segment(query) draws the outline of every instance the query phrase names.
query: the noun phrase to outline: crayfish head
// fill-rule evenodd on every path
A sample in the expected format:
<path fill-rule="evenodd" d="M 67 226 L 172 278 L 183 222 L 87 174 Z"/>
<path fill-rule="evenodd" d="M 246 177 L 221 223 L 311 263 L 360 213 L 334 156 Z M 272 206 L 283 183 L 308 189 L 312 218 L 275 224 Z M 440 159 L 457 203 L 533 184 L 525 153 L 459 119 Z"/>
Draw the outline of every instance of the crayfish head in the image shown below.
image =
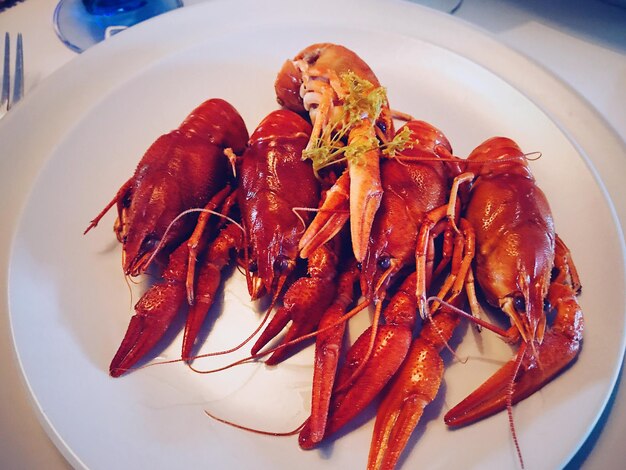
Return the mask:
<path fill-rule="evenodd" d="M 365 114 L 376 126 L 376 131 L 384 142 L 393 139 L 394 127 L 386 96 L 386 92 L 381 86 L 375 74 L 365 61 L 352 51 L 340 45 L 329 43 L 317 43 L 306 47 L 291 60 L 286 61 L 279 72 L 275 82 L 275 88 L 278 104 L 301 114 L 307 111 L 315 127 L 312 140 L 322 137 L 319 131 L 324 130 L 323 134 L 327 136 L 336 133 L 342 134 L 354 124 L 350 119 L 351 109 L 360 121 Z M 364 103 L 373 101 L 378 103 L 376 112 L 363 113 L 362 107 Z M 312 144 L 307 148 L 316 146 Z"/>
<path fill-rule="evenodd" d="M 391 281 L 402 265 L 397 259 L 382 250 L 378 253 L 370 246 L 361 265 L 361 275 L 360 279 L 361 291 L 364 297 L 376 301 L 379 297 L 385 293 Z"/>
<path fill-rule="evenodd" d="M 122 244 L 122 266 L 125 274 L 131 276 L 137 276 L 145 272 L 155 256 L 157 250 L 161 249 L 165 243 L 161 243 L 163 230 L 155 230 L 160 227 L 158 221 L 159 217 L 158 212 L 151 211 L 155 206 L 151 206 L 149 211 L 145 211 L 142 215 L 141 220 L 137 217 L 137 212 L 132 210 L 128 211 L 127 218 L 128 224 L 123 223 L 123 227 L 120 237 Z M 130 230 L 126 229 L 129 227 L 133 228 Z"/>
<path fill-rule="evenodd" d="M 138 186 L 127 205 L 122 211 L 119 236 L 122 243 L 122 264 L 125 275 L 135 276 L 144 273 L 158 252 L 168 253 L 187 236 L 195 221 L 193 217 L 178 219 L 178 209 L 177 205 L 172 206 L 170 199 L 179 194 L 178 188 L 169 180 L 165 180 L 153 185 L 143 184 Z"/>
<path fill-rule="evenodd" d="M 159 244 L 160 239 L 152 234 L 147 236 L 142 240 L 135 240 L 134 237 L 126 237 L 124 243 L 122 251 L 122 264 L 125 275 L 137 276 L 145 272 L 147 269 Z"/>
<path fill-rule="evenodd" d="M 279 295 L 286 280 L 296 267 L 296 260 L 281 254 L 274 255 L 273 251 L 271 248 L 266 251 L 266 256 L 261 257 L 249 261 L 246 270 L 246 274 L 249 293 L 252 300 L 257 300 L 267 293 L 271 293 L 274 297 Z"/>
<path fill-rule="evenodd" d="M 529 343 L 533 347 L 542 343 L 546 326 L 546 309 L 549 309 L 549 303 L 546 299 L 549 277 L 541 276 L 532 283 L 528 282 L 528 277 L 520 275 L 519 281 L 520 291 L 505 297 L 501 303 L 501 308 L 510 318 L 512 323 L 518 331 L 524 342 Z"/>
<path fill-rule="evenodd" d="M 115 229 L 123 245 L 123 270 L 128 275 L 136 275 L 144 272 L 156 251 L 168 254 L 191 234 L 196 224 L 197 214 L 186 214 L 187 209 L 203 207 L 213 195 L 223 188 L 227 181 L 228 165 L 221 148 L 207 142 L 206 138 L 196 135 L 195 131 L 188 134 L 175 130 L 158 138 L 146 152 L 135 172 L 124 195 L 117 200 L 119 221 Z M 239 131 L 245 134 L 245 128 Z"/>

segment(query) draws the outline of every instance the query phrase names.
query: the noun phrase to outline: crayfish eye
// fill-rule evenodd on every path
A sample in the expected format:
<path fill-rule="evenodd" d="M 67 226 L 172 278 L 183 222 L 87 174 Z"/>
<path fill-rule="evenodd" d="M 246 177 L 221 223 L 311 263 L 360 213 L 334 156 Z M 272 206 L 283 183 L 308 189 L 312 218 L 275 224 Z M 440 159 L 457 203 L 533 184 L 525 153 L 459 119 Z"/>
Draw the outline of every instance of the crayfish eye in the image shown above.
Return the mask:
<path fill-rule="evenodd" d="M 277 272 L 281 273 L 289 268 L 289 259 L 284 256 L 280 256 L 275 260 L 274 265 L 274 270 Z"/>
<path fill-rule="evenodd" d="M 254 273 L 258 271 L 258 265 L 256 260 L 251 260 L 248 265 L 248 271 L 252 273 Z"/>
<path fill-rule="evenodd" d="M 153 233 L 150 233 L 144 240 L 142 244 L 142 247 L 145 252 L 150 252 L 154 250 L 157 246 L 160 241 L 158 237 Z"/>
<path fill-rule="evenodd" d="M 523 296 L 519 295 L 521 296 L 516 296 L 514 299 L 514 307 L 516 311 L 520 313 L 524 313 L 526 310 L 525 300 Z"/>
<path fill-rule="evenodd" d="M 546 298 L 545 300 L 544 298 L 544 311 L 546 316 L 546 320 L 549 325 L 552 325 L 556 316 L 556 310 L 554 310 L 552 305 L 550 301 Z"/>
<path fill-rule="evenodd" d="M 552 310 L 552 306 L 549 300 L 550 299 L 544 298 L 543 304 L 543 308 L 545 312 L 548 312 Z"/>
<path fill-rule="evenodd" d="M 388 255 L 384 255 L 380 257 L 378 261 L 378 265 L 381 269 L 386 270 L 391 266 L 391 257 Z"/>

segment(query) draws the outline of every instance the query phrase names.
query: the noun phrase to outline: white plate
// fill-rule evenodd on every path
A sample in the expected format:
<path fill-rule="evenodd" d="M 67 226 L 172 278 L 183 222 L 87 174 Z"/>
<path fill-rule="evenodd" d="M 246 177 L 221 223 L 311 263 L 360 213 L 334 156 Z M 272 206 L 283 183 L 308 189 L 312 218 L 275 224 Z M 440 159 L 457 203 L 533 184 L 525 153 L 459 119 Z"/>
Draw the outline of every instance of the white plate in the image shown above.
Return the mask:
<path fill-rule="evenodd" d="M 553 207 L 558 231 L 571 248 L 585 287 L 580 300 L 586 314 L 585 341 L 579 360 L 566 373 L 514 409 L 517 431 L 527 468 L 558 468 L 567 462 L 583 442 L 602 411 L 614 385 L 624 352 L 624 247 L 619 225 L 592 162 L 605 168 L 605 151 L 625 153 L 622 145 L 571 91 L 540 69 L 464 23 L 442 14 L 398 1 L 316 2 L 316 10 L 302 15 L 296 2 L 211 2 L 177 11 L 128 30 L 82 55 L 35 90 L 0 126 L 0 139 L 13 164 L 2 161 L 3 199 L 17 202 L 2 215 L 3 227 L 17 225 L 10 249 L 8 301 L 14 341 L 22 370 L 46 430 L 73 466 L 89 468 L 293 468 L 364 468 L 373 421 L 361 418 L 349 433 L 320 450 L 300 452 L 295 438 L 273 438 L 243 432 L 210 420 L 202 413 L 205 408 L 242 424 L 283 432 L 298 425 L 307 416 L 311 351 L 306 351 L 275 370 L 250 365 L 212 376 L 199 376 L 180 365 L 152 367 L 115 380 L 108 377 L 106 369 L 126 327 L 130 312 L 129 292 L 120 273 L 119 248 L 110 229 L 113 213 L 85 238 L 81 232 L 132 171 L 142 153 L 157 136 L 177 126 L 191 109 L 208 97 L 224 97 L 239 109 L 251 130 L 275 105 L 272 84 L 281 63 L 312 42 L 332 41 L 351 47 L 370 64 L 388 90 L 392 105 L 441 127 L 462 156 L 486 138 L 496 134 L 511 136 L 527 151 L 541 150 L 543 157 L 531 166 Z M 403 468 L 516 467 L 517 463 L 505 413 L 458 431 L 447 430 L 440 417 L 512 354 L 498 339 L 484 333 L 481 347 L 469 331 L 457 352 L 473 357 L 467 364 L 450 364 L 440 395 L 426 413 L 402 461 Z M 242 281 L 236 275 L 226 284 L 224 308 L 207 339 L 207 351 L 229 346 L 247 335 L 259 318 L 245 304 Z M 176 357 L 181 339 L 176 336 L 161 357 Z M 2 235 L 3 263 L 8 259 L 9 235 Z M 600 153 L 588 131 L 603 139 Z M 577 116 L 586 118 L 584 129 Z"/>

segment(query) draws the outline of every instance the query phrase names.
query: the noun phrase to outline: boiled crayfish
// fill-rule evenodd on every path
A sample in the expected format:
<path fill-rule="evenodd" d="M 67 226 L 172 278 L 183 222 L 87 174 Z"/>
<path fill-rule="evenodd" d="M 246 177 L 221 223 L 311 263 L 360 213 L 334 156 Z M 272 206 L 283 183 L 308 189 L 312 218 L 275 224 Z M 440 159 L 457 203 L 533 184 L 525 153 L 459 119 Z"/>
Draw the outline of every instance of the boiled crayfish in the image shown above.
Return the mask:
<path fill-rule="evenodd" d="M 379 139 L 384 143 L 390 141 L 394 133 L 392 117 L 384 90 L 370 67 L 354 52 L 342 46 L 328 43 L 310 45 L 290 60 L 286 61 L 276 80 L 275 89 L 280 104 L 296 112 L 308 111 L 313 125 L 313 130 L 304 156 L 313 160 L 316 173 L 325 167 L 345 161 L 347 168 L 335 182 L 314 220 L 300 240 L 301 256 L 306 257 L 317 248 L 336 235 L 348 218 L 347 210 L 348 206 L 354 257 L 360 262 L 364 258 L 374 217 L 378 209 L 383 192 L 380 182 L 380 148 Z"/>
<path fill-rule="evenodd" d="M 441 354 L 464 315 L 513 343 L 521 343 L 516 356 L 444 417 L 449 426 L 465 425 L 511 406 L 541 388 L 578 356 L 583 336 L 583 315 L 576 299 L 581 285 L 569 251 L 556 232 L 547 199 L 534 180 L 525 157 L 514 141 L 500 137 L 485 141 L 464 160 L 453 156 L 451 143 L 441 131 L 430 124 L 390 110 L 387 95 L 371 68 L 354 52 L 337 44 L 322 43 L 309 46 L 283 65 L 274 86 L 281 109 L 269 112 L 249 138 L 244 123 L 234 107 L 217 98 L 203 103 L 176 130 L 159 138 L 148 150 L 132 176 L 86 230 L 93 228 L 113 205 L 117 206 L 116 236 L 122 244 L 124 274 L 134 276 L 144 273 L 155 259 L 166 263 L 160 277 L 138 302 L 125 337 L 111 365 L 110 375 L 118 376 L 130 368 L 158 342 L 183 304 L 190 304 L 181 358 L 191 360 L 198 332 L 220 285 L 221 270 L 235 257 L 245 272 L 250 298 L 272 297 L 268 312 L 278 308 L 252 348 L 253 359 L 272 353 L 266 364 L 280 363 L 301 340 L 316 336 L 311 412 L 300 432 L 299 443 L 305 449 L 314 448 L 351 421 L 377 397 L 381 395 L 368 462 L 368 469 L 394 468 L 426 406 L 435 399 L 443 379 L 444 363 Z M 370 327 L 341 355 L 346 320 L 373 305 L 374 318 Z M 477 284 L 489 304 L 503 310 L 513 325 L 507 330 L 498 329 L 481 318 Z M 265 349 L 291 323 L 278 347 Z M 393 117 L 409 121 L 395 133 Z M 229 155 L 236 170 L 232 176 L 224 153 Z M 186 214 L 190 209 L 204 211 L 203 215 Z M 460 310 L 467 302 L 471 316 Z"/>
<path fill-rule="evenodd" d="M 537 391 L 577 357 L 582 340 L 583 318 L 576 296 L 580 290 L 580 283 L 568 249 L 555 233 L 550 208 L 543 192 L 537 187 L 524 155 L 515 142 L 505 138 L 494 138 L 483 143 L 473 151 L 467 161 L 469 170 L 456 178 L 455 186 L 467 182 L 473 183 L 461 227 L 468 252 L 475 253 L 474 268 L 465 274 L 465 284 L 471 307 L 476 309 L 478 305 L 474 287 L 474 273 L 489 303 L 502 309 L 511 319 L 513 326 L 509 332 L 499 332 L 511 341 L 521 338 L 522 344 L 516 356 L 474 392 L 446 414 L 444 420 L 450 426 L 466 425 L 505 409 Z M 372 469 L 393 468 L 419 419 L 425 406 L 434 399 L 442 379 L 444 365 L 438 353 L 449 340 L 458 320 L 455 313 L 445 310 L 431 318 L 413 344 L 412 350 L 380 406 L 375 426 L 368 467 Z M 552 326 L 547 328 L 546 310 L 557 309 Z M 523 461 L 513 426 L 512 431 L 521 465 Z"/>
<path fill-rule="evenodd" d="M 113 205 L 117 205 L 118 215 L 114 228 L 118 239 L 122 244 L 122 261 L 124 274 L 134 276 L 144 273 L 158 254 L 164 254 L 168 260 L 161 281 L 150 288 L 135 306 L 136 313 L 131 319 L 127 332 L 110 366 L 110 375 L 119 376 L 139 361 L 162 337 L 192 290 L 195 280 L 188 275 L 191 263 L 195 263 L 196 249 L 190 250 L 187 240 L 194 246 L 204 237 L 204 244 L 211 235 L 210 230 L 190 238 L 199 218 L 193 213 L 178 219 L 178 215 L 190 209 L 203 208 L 214 211 L 222 205 L 231 191 L 229 183 L 229 165 L 223 151 L 229 147 L 234 153 L 243 153 L 248 137 L 246 126 L 238 112 L 226 100 L 212 99 L 201 104 L 184 121 L 179 128 L 158 138 L 139 162 L 134 174 L 119 190 L 115 197 L 91 223 L 85 232 L 93 228 Z M 226 228 L 215 239 L 199 277 L 201 300 L 191 309 L 186 328 L 182 357 L 189 357 L 201 322 L 209 308 L 220 281 L 207 282 L 205 271 L 218 272 L 229 261 L 229 251 L 241 244 L 234 228 Z"/>
<path fill-rule="evenodd" d="M 185 217 L 170 225 L 180 213 L 188 209 L 202 207 L 228 182 L 228 162 L 222 152 L 228 147 L 238 154 L 244 150 L 248 136 L 245 124 L 237 111 L 228 103 L 220 99 L 210 99 L 198 106 L 184 121 L 179 128 L 158 138 L 141 159 L 133 175 L 118 191 L 114 198 L 91 223 L 84 233 L 94 228 L 112 206 L 116 204 L 118 216 L 114 228 L 118 239 L 122 244 L 122 262 L 124 274 L 134 276 L 144 273 L 158 251 L 170 252 L 191 234 L 195 226 L 195 216 Z"/>
<path fill-rule="evenodd" d="M 263 119 L 251 136 L 250 143 L 241 160 L 238 176 L 239 184 L 239 204 L 244 231 L 245 257 L 244 265 L 251 299 L 257 299 L 264 293 L 269 293 L 275 299 L 279 296 L 288 278 L 294 275 L 298 259 L 298 242 L 308 218 L 308 213 L 298 214 L 297 208 L 317 207 L 320 199 L 320 185 L 314 174 L 311 162 L 301 160 L 301 155 L 310 137 L 311 125 L 294 112 L 287 110 L 276 110 Z M 284 342 L 310 332 L 316 328 L 321 314 L 330 303 L 335 293 L 334 280 L 338 260 L 335 251 L 323 245 L 312 254 L 307 263 L 308 275 L 300 278 L 293 283 L 284 295 L 283 304 L 251 349 L 256 354 L 291 321 L 292 326 Z M 288 348 L 282 348 L 274 353 L 268 360 L 270 364 L 279 362 L 288 352 Z"/>
<path fill-rule="evenodd" d="M 546 197 L 536 184 L 523 153 L 514 141 L 499 137 L 488 140 L 475 149 L 468 158 L 472 171 L 458 177 L 458 182 L 473 181 L 470 198 L 464 215 L 476 232 L 475 277 L 489 303 L 501 309 L 511 318 L 512 330 L 505 336 L 513 340 L 520 339 L 522 344 L 515 359 L 506 365 L 474 393 L 446 414 L 445 423 L 455 426 L 470 423 L 505 408 L 535 392 L 575 359 L 579 353 L 583 332 L 583 315 L 576 298 L 581 289 L 579 278 L 568 249 L 555 232 L 552 215 Z M 556 312 L 553 324 L 549 327 L 546 313 L 554 308 Z"/>
<path fill-rule="evenodd" d="M 410 346 L 418 308 L 418 291 L 424 293 L 434 273 L 434 240 L 446 226 L 447 201 L 453 179 L 460 170 L 456 162 L 446 162 L 439 154 L 449 155 L 452 150 L 448 141 L 441 131 L 422 121 L 411 121 L 397 132 L 408 136 L 407 148 L 381 163 L 382 186 L 384 190 L 380 209 L 374 221 L 370 243 L 361 268 L 360 283 L 365 302 L 376 303 L 376 311 L 381 309 L 389 285 L 403 269 L 417 267 L 394 296 L 384 312 L 385 325 L 378 325 L 376 314 L 374 324 L 359 337 L 347 354 L 345 365 L 338 373 L 334 390 L 336 358 L 326 353 L 331 344 L 338 350 L 341 345 L 341 336 L 334 336 L 332 344 L 325 334 L 318 336 L 313 388 L 314 403 L 311 408 L 315 411 L 300 434 L 300 446 L 310 448 L 318 444 L 324 436 L 332 434 L 349 422 L 375 398 L 401 365 Z M 442 225 L 436 230 L 431 230 L 440 220 Z M 423 290 L 418 290 L 417 284 L 423 285 Z M 416 262 L 416 256 L 420 258 L 422 262 Z"/>

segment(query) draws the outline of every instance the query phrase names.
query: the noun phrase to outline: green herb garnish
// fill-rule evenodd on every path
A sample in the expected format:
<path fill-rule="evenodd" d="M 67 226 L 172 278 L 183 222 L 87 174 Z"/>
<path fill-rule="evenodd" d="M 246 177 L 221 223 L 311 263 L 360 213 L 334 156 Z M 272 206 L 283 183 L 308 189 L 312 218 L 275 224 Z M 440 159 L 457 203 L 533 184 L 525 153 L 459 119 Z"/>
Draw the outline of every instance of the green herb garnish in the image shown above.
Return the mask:
<path fill-rule="evenodd" d="M 382 87 L 377 87 L 367 80 L 350 71 L 340 76 L 345 93 L 339 115 L 332 118 L 322 129 L 319 137 L 314 138 L 308 149 L 303 152 L 302 158 L 312 160 L 314 172 L 319 177 L 318 171 L 326 167 L 344 161 L 357 165 L 361 163 L 364 155 L 369 151 L 379 149 L 386 155 L 391 157 L 397 152 L 411 146 L 410 141 L 410 132 L 407 127 L 389 142 L 382 144 L 375 136 L 375 130 L 366 143 L 362 142 L 354 142 L 348 145 L 346 142 L 349 131 L 363 120 L 368 119 L 373 128 L 387 102 L 386 90 Z"/>

